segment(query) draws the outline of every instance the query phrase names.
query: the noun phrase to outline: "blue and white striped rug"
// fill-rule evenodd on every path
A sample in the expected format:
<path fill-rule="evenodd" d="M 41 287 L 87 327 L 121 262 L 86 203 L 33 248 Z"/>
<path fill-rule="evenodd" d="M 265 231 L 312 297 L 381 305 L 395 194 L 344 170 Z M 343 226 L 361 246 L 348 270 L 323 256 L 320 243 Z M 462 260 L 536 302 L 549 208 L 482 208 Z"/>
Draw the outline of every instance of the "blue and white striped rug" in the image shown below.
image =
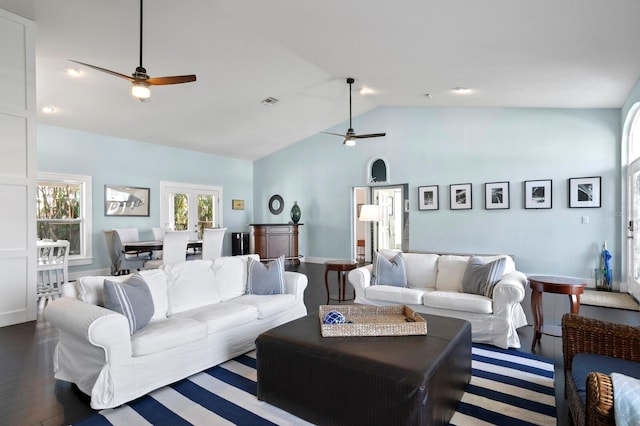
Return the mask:
<path fill-rule="evenodd" d="M 113 409 L 104 410 L 76 424 L 76 426 L 113 425 L 224 425 L 228 424 L 249 425 L 300 425 L 309 423 L 267 403 L 257 400 L 256 368 L 255 351 L 241 356 L 176 383 L 157 390 L 126 405 Z M 551 360 L 513 350 L 503 350 L 490 346 L 473 344 L 472 379 L 451 421 L 455 425 L 556 425 L 554 381 L 554 366 Z"/>

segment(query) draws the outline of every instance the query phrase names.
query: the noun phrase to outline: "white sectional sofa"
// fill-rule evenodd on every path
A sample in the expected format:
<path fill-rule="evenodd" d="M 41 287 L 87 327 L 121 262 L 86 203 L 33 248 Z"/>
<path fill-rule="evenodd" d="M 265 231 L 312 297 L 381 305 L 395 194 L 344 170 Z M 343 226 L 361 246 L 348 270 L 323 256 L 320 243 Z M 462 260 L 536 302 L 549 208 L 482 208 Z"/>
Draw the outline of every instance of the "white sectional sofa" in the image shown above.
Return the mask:
<path fill-rule="evenodd" d="M 116 407 L 160 387 L 179 380 L 247 352 L 255 347 L 254 342 L 258 334 L 307 314 L 302 295 L 307 285 L 307 277 L 299 273 L 284 271 L 285 293 L 268 295 L 246 294 L 248 257 L 259 259 L 257 255 L 218 258 L 214 261 L 196 260 L 158 269 L 139 272 L 151 291 L 153 302 L 153 315 L 147 325 L 132 334 L 127 316 L 102 307 L 104 279 L 125 281 L 130 277 L 83 277 L 76 282 L 67 284 L 63 290 L 64 297 L 49 304 L 45 310 L 45 318 L 59 330 L 59 340 L 54 353 L 55 378 L 75 383 L 81 391 L 91 396 L 91 408 L 98 409 Z"/>
<path fill-rule="evenodd" d="M 414 311 L 463 319 L 469 321 L 472 327 L 472 341 L 479 343 L 487 343 L 503 348 L 520 348 L 520 341 L 516 329 L 528 324 L 521 303 L 524 299 L 527 280 L 526 275 L 516 270 L 514 260 L 509 256 L 477 256 L 485 261 L 490 261 L 502 257 L 506 258 L 503 276 L 494 287 L 492 297 L 462 292 L 462 281 L 470 256 L 450 255 L 442 255 L 427 253 L 402 253 L 406 274 L 407 288 L 390 285 L 371 285 L 372 272 L 373 266 L 369 265 L 350 271 L 348 278 L 355 290 L 355 303 L 374 305 L 404 304 L 411 307 Z M 395 251 L 381 250 L 380 254 L 388 260 L 399 253 Z"/>

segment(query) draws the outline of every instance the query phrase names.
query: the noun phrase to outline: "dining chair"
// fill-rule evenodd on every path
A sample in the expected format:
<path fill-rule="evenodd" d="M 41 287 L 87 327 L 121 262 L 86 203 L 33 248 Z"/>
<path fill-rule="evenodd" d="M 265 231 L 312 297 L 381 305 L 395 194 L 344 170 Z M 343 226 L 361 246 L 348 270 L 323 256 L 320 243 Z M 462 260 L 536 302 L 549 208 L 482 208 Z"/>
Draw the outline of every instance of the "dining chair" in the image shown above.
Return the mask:
<path fill-rule="evenodd" d="M 202 260 L 212 260 L 218 258 L 222 256 L 222 252 L 224 237 L 227 228 L 208 228 L 203 230 L 202 253 Z"/>
<path fill-rule="evenodd" d="M 186 260 L 186 255 L 188 240 L 191 233 L 188 231 L 167 231 L 165 235 L 163 246 L 163 264 L 167 265 L 171 265 L 187 261 Z"/>
<path fill-rule="evenodd" d="M 156 227 L 152 227 L 151 230 L 152 230 L 153 238 L 154 241 L 163 241 L 165 236 L 166 230 L 165 228 Z M 162 259 L 162 250 L 157 250 L 153 252 L 153 258 L 157 260 Z"/>
<path fill-rule="evenodd" d="M 68 260 L 70 245 L 69 241 L 65 240 L 52 241 L 51 239 L 44 241 L 38 241 L 36 245 L 38 250 L 37 265 L 37 297 L 38 305 L 44 308 L 48 301 L 58 298 L 61 294 L 61 288 L 64 283 L 68 282 Z"/>
<path fill-rule="evenodd" d="M 126 243 L 139 241 L 139 236 L 137 228 L 122 228 L 120 229 L 114 229 L 112 234 L 113 238 L 113 247 L 118 256 L 115 264 L 112 268 L 112 274 L 115 275 L 126 274 L 132 271 L 143 269 L 145 262 L 152 259 L 151 251 L 147 254 L 136 252 L 125 252 L 124 247 Z"/>

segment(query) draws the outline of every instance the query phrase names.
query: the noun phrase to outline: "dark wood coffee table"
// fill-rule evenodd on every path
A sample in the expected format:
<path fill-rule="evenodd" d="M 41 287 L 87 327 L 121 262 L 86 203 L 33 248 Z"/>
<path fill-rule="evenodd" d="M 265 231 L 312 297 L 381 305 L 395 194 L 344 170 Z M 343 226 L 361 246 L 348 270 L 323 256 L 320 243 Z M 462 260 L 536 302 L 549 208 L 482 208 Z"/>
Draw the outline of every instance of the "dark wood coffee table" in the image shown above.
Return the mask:
<path fill-rule="evenodd" d="M 319 313 L 314 313 L 263 333 L 256 339 L 258 388 L 258 398 L 313 423 L 320 424 L 416 424 L 427 425 L 448 423 L 471 377 L 471 323 L 457 319 L 427 315 L 423 315 L 428 325 L 428 334 L 423 336 L 359 337 L 321 337 Z"/>
<path fill-rule="evenodd" d="M 542 334 L 544 334 L 558 337 L 561 336 L 561 329 L 559 325 L 544 325 L 542 294 L 545 292 L 559 294 L 568 295 L 570 306 L 570 312 L 578 315 L 580 306 L 580 296 L 584 291 L 586 284 L 583 280 L 575 278 L 560 277 L 552 276 L 539 276 L 528 276 L 529 283 L 532 290 L 531 299 L 531 307 L 534 320 L 534 333 L 531 350 L 535 352 L 535 346 L 540 341 Z"/>

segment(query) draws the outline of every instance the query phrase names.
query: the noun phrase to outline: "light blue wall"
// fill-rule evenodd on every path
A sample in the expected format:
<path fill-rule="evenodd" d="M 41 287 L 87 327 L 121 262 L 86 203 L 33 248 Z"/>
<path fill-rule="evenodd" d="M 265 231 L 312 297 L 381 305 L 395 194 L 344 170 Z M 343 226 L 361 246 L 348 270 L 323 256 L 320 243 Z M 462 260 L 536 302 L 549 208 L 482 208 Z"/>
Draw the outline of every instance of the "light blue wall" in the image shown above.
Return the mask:
<path fill-rule="evenodd" d="M 563 109 L 383 107 L 354 118 L 354 128 L 360 133 L 387 131 L 386 138 L 362 140 L 353 148 L 343 147 L 340 138 L 319 134 L 255 162 L 254 167 L 254 215 L 257 222 L 286 222 L 293 200 L 301 206 L 303 227 L 300 238 L 300 253 L 310 257 L 333 258 L 350 258 L 351 191 L 354 186 L 366 186 L 366 166 L 375 157 L 387 159 L 391 184 L 408 183 L 410 194 L 410 248 L 414 250 L 489 253 L 503 252 L 515 255 L 519 270 L 527 272 L 565 275 L 592 278 L 600 245 L 606 240 L 614 257 L 614 273 L 619 280 L 621 235 L 620 218 L 620 109 Z M 602 208 L 568 209 L 568 178 L 602 176 Z M 525 210 L 523 206 L 523 180 L 553 179 L 553 208 L 549 210 Z M 509 181 L 511 186 L 511 209 L 484 211 L 484 182 Z M 469 211 L 449 211 L 448 184 L 473 183 L 473 209 Z M 440 211 L 418 211 L 417 206 L 417 186 L 440 185 Z M 268 212 L 267 204 L 270 196 L 277 193 L 284 197 L 286 208 L 282 215 L 275 217 Z M 346 122 L 329 131 L 344 132 L 348 126 Z M 581 216 L 589 216 L 589 224 L 581 224 Z"/>
<path fill-rule="evenodd" d="M 165 181 L 223 186 L 223 225 L 231 232 L 247 231 L 252 218 L 253 167 L 251 162 L 151 144 L 44 125 L 39 125 L 38 130 L 38 171 L 88 175 L 93 177 L 93 264 L 71 268 L 71 272 L 85 270 L 108 269 L 110 262 L 101 230 L 122 227 L 138 227 L 141 231 L 141 238 L 151 239 L 151 226 L 159 226 L 159 181 Z M 104 184 L 150 187 L 150 217 L 104 217 Z M 231 210 L 231 199 L 245 199 L 245 210 Z M 225 239 L 224 254 L 231 254 L 231 239 L 229 235 Z"/>

